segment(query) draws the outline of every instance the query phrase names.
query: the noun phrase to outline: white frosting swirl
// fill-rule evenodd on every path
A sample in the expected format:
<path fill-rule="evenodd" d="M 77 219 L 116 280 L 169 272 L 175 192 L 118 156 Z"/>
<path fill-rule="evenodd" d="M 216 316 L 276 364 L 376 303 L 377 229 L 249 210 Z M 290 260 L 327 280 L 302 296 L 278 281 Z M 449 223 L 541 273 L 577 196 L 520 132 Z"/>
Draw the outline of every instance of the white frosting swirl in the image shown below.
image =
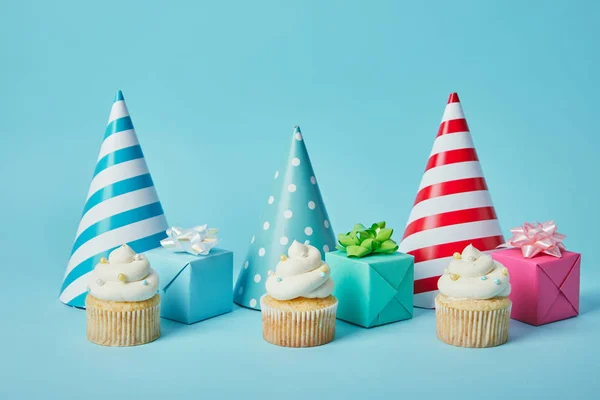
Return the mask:
<path fill-rule="evenodd" d="M 460 257 L 456 257 L 450 262 L 448 267 L 438 281 L 438 288 L 441 293 L 452 298 L 463 299 L 488 299 L 496 297 L 505 297 L 509 295 L 511 290 L 511 286 L 509 280 L 508 270 L 500 263 L 492 259 L 491 256 L 484 254 L 470 244 L 463 251 Z"/>
<path fill-rule="evenodd" d="M 125 244 L 110 253 L 107 262 L 100 262 L 95 268 L 90 275 L 90 280 L 88 286 L 89 293 L 95 298 L 106 301 L 124 301 L 131 302 L 147 300 L 155 295 L 158 291 L 159 279 L 158 274 L 151 268 L 147 259 L 142 255 L 137 254 L 127 245 Z"/>
<path fill-rule="evenodd" d="M 276 272 L 267 279 L 266 284 L 266 288 L 268 295 L 278 300 L 291 300 L 299 297 L 312 298 L 326 298 L 333 292 L 334 284 L 330 276 L 330 270 L 327 264 L 321 260 L 321 255 L 318 249 L 312 246 L 294 241 L 288 250 L 288 257 L 282 256 L 282 260 L 277 264 Z"/>

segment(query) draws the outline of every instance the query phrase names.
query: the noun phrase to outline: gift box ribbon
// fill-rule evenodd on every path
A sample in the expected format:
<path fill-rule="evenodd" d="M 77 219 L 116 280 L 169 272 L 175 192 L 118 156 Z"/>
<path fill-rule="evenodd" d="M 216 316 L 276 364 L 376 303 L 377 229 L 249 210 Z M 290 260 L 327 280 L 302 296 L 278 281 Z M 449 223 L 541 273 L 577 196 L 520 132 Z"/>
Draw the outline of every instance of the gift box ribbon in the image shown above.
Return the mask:
<path fill-rule="evenodd" d="M 161 246 L 174 252 L 184 252 L 195 255 L 208 255 L 211 249 L 216 246 L 219 240 L 217 236 L 218 232 L 218 228 L 208 228 L 206 224 L 205 225 L 193 227 L 188 229 L 184 229 L 174 226 L 166 231 L 168 238 L 161 240 Z"/>
<path fill-rule="evenodd" d="M 527 258 L 531 258 L 540 253 L 547 254 L 558 258 L 562 257 L 561 250 L 567 250 L 562 243 L 566 236 L 557 232 L 557 228 L 554 220 L 541 223 L 526 223 L 522 226 L 510 229 L 513 236 L 504 244 L 498 247 L 517 247 L 521 249 L 523 257 Z"/>
<path fill-rule="evenodd" d="M 356 224 L 350 232 L 338 235 L 338 244 L 336 248 L 347 253 L 348 257 L 356 257 L 360 258 L 372 253 L 393 253 L 398 249 L 398 245 L 391 237 L 393 233 L 393 229 L 386 228 L 386 223 L 384 221 L 372 224 L 371 228 L 367 228 L 361 224 Z"/>

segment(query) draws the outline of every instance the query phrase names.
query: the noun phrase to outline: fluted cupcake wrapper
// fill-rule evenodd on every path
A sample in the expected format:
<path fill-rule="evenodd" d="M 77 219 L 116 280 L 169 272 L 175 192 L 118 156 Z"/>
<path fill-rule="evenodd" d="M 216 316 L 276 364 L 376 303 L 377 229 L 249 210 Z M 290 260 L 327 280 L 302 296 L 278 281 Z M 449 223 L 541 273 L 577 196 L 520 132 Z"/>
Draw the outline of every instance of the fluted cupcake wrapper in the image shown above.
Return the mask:
<path fill-rule="evenodd" d="M 505 343 L 508 339 L 508 334 L 510 318 L 511 306 L 501 309 L 481 311 L 469 310 L 463 310 L 446 306 L 440 302 L 436 298 L 435 302 L 436 312 L 436 325 L 437 337 L 444 342 L 456 346 L 471 348 L 484 348 L 497 346 Z"/>
<path fill-rule="evenodd" d="M 323 345 L 333 341 L 335 334 L 336 314 L 338 302 L 324 308 L 316 310 L 288 311 L 275 308 L 264 303 L 264 295 L 261 299 L 261 304 L 263 328 L 263 336 L 266 341 L 279 346 L 288 347 L 311 347 Z"/>
<path fill-rule="evenodd" d="M 123 307 L 119 310 L 111 309 L 120 303 L 112 303 L 112 307 L 103 306 L 109 302 L 103 302 L 97 299 L 90 300 L 89 294 L 86 299 L 87 336 L 90 341 L 97 344 L 107 346 L 133 346 L 145 344 L 156 340 L 160 335 L 160 297 L 157 293 L 153 298 L 140 303 L 140 308 L 136 308 L 136 303 L 126 303 L 129 307 Z"/>

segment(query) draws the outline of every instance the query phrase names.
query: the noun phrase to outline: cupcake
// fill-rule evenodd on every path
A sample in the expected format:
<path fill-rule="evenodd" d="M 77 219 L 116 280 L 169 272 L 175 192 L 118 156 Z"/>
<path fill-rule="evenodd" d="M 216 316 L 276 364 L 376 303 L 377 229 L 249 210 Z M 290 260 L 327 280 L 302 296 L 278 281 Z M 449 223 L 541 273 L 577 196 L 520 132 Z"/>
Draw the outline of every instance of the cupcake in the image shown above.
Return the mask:
<path fill-rule="evenodd" d="M 511 306 L 511 302 L 508 298 L 511 288 L 507 269 L 488 255 L 484 254 L 470 244 L 461 253 L 456 253 L 438 282 L 439 293 L 435 300 L 437 337 L 443 342 L 460 347 L 477 348 L 493 347 L 505 343 L 508 339 L 508 335 Z"/>
<path fill-rule="evenodd" d="M 334 284 L 330 276 L 330 269 L 321 259 L 321 254 L 319 250 L 312 246 L 294 241 L 288 250 L 288 256 L 282 255 L 276 267 L 276 272 L 270 275 L 266 282 L 266 293 L 261 299 L 261 304 L 264 339 L 273 344 L 286 347 L 312 347 L 322 345 L 330 342 L 334 339 L 335 333 L 336 313 L 338 302 L 331 294 L 334 288 Z"/>
<path fill-rule="evenodd" d="M 108 259 L 102 258 L 90 275 L 89 292 L 86 298 L 87 336 L 90 341 L 97 344 L 108 346 L 133 346 L 152 342 L 160 336 L 160 297 L 157 293 L 159 282 L 158 274 L 151 268 L 147 259 L 142 255 L 136 254 L 128 245 L 124 244 L 110 253 Z"/>

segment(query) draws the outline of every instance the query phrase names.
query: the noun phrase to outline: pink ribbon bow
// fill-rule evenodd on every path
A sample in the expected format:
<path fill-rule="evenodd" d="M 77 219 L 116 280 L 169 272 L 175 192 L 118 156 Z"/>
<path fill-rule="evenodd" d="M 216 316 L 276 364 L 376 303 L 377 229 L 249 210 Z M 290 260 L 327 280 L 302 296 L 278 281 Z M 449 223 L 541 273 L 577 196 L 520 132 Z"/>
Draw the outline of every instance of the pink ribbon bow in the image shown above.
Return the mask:
<path fill-rule="evenodd" d="M 526 223 L 522 226 L 510 229 L 513 237 L 508 240 L 506 244 L 507 245 L 521 248 L 523 257 L 527 258 L 531 258 L 542 252 L 558 258 L 562 257 L 561 250 L 567 250 L 562 242 L 566 236 L 557 232 L 556 224 L 552 221 L 548 221 L 543 223 Z"/>

